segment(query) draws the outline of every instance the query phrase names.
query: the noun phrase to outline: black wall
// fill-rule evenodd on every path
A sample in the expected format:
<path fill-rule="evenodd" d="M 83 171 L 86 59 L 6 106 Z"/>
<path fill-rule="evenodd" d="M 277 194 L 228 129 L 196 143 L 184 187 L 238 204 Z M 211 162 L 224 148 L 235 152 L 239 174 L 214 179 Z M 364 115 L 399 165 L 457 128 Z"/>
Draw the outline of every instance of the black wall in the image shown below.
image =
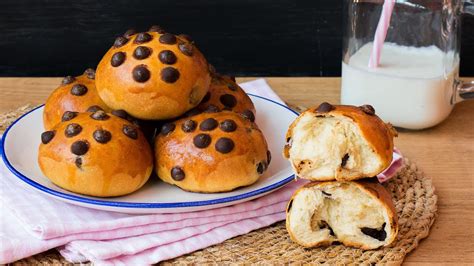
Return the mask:
<path fill-rule="evenodd" d="M 80 74 L 86 67 L 95 67 L 101 57 L 112 44 L 115 37 L 132 27 L 143 31 L 153 24 L 159 24 L 171 33 L 187 33 L 195 39 L 198 46 L 219 72 L 242 76 L 340 76 L 342 20 L 341 13 L 343 0 L 190 0 L 186 1 L 160 0 L 117 0 L 73 0 L 69 1 L 51 0 L 0 0 L 0 76 L 59 76 Z M 461 59 L 461 75 L 474 77 L 474 17 L 464 17 Z"/>

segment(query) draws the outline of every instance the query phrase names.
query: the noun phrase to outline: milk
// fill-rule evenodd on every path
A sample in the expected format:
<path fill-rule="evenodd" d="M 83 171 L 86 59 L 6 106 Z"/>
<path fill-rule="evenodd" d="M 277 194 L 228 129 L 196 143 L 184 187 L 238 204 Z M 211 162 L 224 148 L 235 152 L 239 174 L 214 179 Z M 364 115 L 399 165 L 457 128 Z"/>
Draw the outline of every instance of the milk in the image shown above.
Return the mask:
<path fill-rule="evenodd" d="M 368 68 L 368 62 L 373 43 L 368 43 L 350 57 L 347 64 L 343 62 L 342 69 L 341 103 L 355 105 L 371 104 L 375 108 L 376 112 L 384 121 L 389 122 L 396 126 L 411 129 L 420 129 L 434 126 L 446 118 L 453 108 L 452 98 L 454 91 L 454 78 L 458 76 L 458 68 L 459 62 L 452 53 L 447 54 L 434 46 L 420 48 L 401 46 L 389 43 L 384 44 L 379 67 L 375 69 Z"/>

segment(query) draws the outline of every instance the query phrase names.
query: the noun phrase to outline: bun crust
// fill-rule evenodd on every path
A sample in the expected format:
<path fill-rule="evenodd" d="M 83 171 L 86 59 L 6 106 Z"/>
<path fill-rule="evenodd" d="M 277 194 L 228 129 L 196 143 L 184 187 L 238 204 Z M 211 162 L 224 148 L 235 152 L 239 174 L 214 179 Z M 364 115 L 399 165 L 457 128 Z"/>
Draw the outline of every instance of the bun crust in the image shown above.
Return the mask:
<path fill-rule="evenodd" d="M 39 148 L 38 162 L 43 173 L 55 184 L 67 190 L 77 193 L 99 197 L 107 197 L 124 195 L 135 191 L 142 187 L 148 179 L 153 169 L 153 160 L 151 148 L 141 131 L 133 124 L 124 119 L 100 111 L 95 113 L 80 113 L 69 121 L 59 123 L 49 131 L 42 134 L 42 142 Z M 99 120 L 92 118 L 91 115 L 100 118 Z"/>
<path fill-rule="evenodd" d="M 239 187 L 254 184 L 267 169 L 271 156 L 268 151 L 267 143 L 262 133 L 256 124 L 231 111 L 225 111 L 217 113 L 204 113 L 191 117 L 181 119 L 163 126 L 155 141 L 155 170 L 157 174 L 163 181 L 177 186 L 187 191 L 208 193 L 229 191 Z"/>
<path fill-rule="evenodd" d="M 211 106 L 217 107 L 218 110 L 228 110 L 233 111 L 238 113 L 242 113 L 250 111 L 255 117 L 256 111 L 254 105 L 249 96 L 245 92 L 231 77 L 227 76 L 215 75 L 212 80 L 209 91 L 206 95 L 203 100 L 196 108 L 201 111 L 206 111 Z"/>
<path fill-rule="evenodd" d="M 290 126 L 287 132 L 287 145 L 285 145 L 283 153 L 285 157 L 289 159 L 295 171 L 299 177 L 316 181 L 339 180 L 355 180 L 377 175 L 389 166 L 392 160 L 393 152 L 393 138 L 397 134 L 390 124 L 386 124 L 377 116 L 371 106 L 365 106 L 359 107 L 343 105 L 332 105 L 324 103 L 319 107 L 309 109 L 301 114 Z"/>
<path fill-rule="evenodd" d="M 101 99 L 98 94 L 96 89 L 93 71 L 92 69 L 88 69 L 84 74 L 74 78 L 69 76 L 65 78 L 60 86 L 52 92 L 46 101 L 44 108 L 43 117 L 44 126 L 47 130 L 53 127 L 61 121 L 62 117 L 66 111 L 79 112 L 86 112 L 90 107 L 97 106 L 107 112 L 112 111 Z M 77 86 L 82 85 L 87 89 Z"/>
<path fill-rule="evenodd" d="M 398 221 L 395 208 L 390 195 L 383 186 L 376 181 L 368 180 L 360 180 L 351 182 L 338 181 L 322 182 L 314 182 L 306 185 L 296 191 L 288 204 L 287 211 L 286 227 L 291 239 L 304 247 L 315 247 L 329 245 L 337 241 L 349 246 L 368 250 L 390 245 L 395 240 L 398 233 Z"/>
<path fill-rule="evenodd" d="M 154 120 L 171 119 L 179 116 L 199 104 L 207 92 L 211 79 L 206 60 L 194 44 L 181 36 L 177 36 L 167 33 L 147 32 L 120 37 L 104 56 L 98 65 L 96 82 L 99 94 L 105 103 L 113 109 L 123 109 L 136 118 Z"/>

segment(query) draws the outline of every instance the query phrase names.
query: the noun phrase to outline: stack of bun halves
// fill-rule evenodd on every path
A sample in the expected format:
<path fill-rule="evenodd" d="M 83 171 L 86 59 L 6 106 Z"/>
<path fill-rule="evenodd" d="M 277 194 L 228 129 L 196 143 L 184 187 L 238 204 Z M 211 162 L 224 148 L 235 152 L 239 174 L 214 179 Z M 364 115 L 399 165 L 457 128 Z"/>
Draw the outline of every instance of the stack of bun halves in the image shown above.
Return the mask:
<path fill-rule="evenodd" d="M 69 191 L 97 197 L 119 196 L 134 192 L 145 184 L 154 170 L 160 179 L 188 191 L 209 193 L 229 191 L 256 182 L 268 168 L 271 156 L 262 132 L 255 123 L 256 111 L 250 98 L 236 83 L 234 78 L 218 75 L 188 35 L 175 35 L 167 32 L 158 26 L 152 26 L 147 32 L 129 31 L 118 37 L 99 63 L 96 70 L 88 69 L 80 77 L 66 76 L 62 83 L 50 96 L 45 104 L 43 120 L 46 131 L 41 136 L 38 159 L 41 170 L 53 183 Z"/>
<path fill-rule="evenodd" d="M 393 151 L 393 138 L 397 134 L 390 124 L 386 124 L 376 115 L 373 106 L 367 105 L 358 107 L 323 103 L 319 107 L 310 109 L 302 113 L 291 125 L 287 133 L 287 142 L 283 154 L 290 162 L 297 176 L 314 181 L 297 190 L 292 197 L 287 207 L 286 227 L 292 240 L 305 247 L 314 247 L 328 245 L 338 242 L 348 246 L 364 249 L 373 249 L 391 244 L 396 238 L 398 232 L 397 215 L 390 195 L 375 177 L 391 164 Z"/>

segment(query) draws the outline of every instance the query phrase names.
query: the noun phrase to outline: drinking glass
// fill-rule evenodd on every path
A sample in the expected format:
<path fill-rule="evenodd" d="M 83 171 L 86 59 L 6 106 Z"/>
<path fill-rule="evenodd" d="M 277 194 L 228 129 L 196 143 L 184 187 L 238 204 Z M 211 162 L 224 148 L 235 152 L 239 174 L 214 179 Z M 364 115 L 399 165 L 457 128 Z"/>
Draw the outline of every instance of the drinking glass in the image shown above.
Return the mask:
<path fill-rule="evenodd" d="M 395 3 L 385 41 L 382 47 L 379 66 L 375 68 L 369 68 L 368 64 L 373 44 L 374 36 L 384 3 L 384 0 L 344 0 L 344 19 L 341 103 L 355 105 L 371 104 L 380 118 L 398 127 L 413 129 L 421 129 L 431 127 L 443 121 L 450 113 L 455 103 L 474 97 L 474 83 L 459 80 L 459 63 L 461 16 L 464 12 L 474 13 L 469 3 L 458 0 L 396 0 Z"/>

